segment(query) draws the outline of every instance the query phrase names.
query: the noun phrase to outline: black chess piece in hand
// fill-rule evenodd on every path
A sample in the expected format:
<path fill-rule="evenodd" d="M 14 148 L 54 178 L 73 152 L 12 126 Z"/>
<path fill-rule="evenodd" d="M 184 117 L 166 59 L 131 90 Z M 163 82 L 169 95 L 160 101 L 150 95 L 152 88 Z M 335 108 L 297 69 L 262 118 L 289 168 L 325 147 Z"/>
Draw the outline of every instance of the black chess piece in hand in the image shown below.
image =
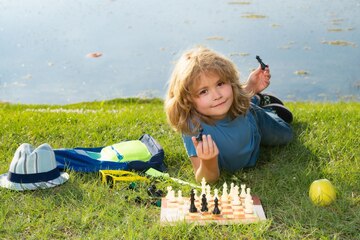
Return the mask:
<path fill-rule="evenodd" d="M 259 56 L 256 56 L 256 58 L 260 64 L 261 65 L 261 69 L 264 70 L 265 70 L 265 69 L 267 66 L 262 60 Z"/>
<path fill-rule="evenodd" d="M 199 133 L 196 137 L 197 142 L 198 142 L 202 141 L 203 131 L 202 127 L 199 131 Z"/>

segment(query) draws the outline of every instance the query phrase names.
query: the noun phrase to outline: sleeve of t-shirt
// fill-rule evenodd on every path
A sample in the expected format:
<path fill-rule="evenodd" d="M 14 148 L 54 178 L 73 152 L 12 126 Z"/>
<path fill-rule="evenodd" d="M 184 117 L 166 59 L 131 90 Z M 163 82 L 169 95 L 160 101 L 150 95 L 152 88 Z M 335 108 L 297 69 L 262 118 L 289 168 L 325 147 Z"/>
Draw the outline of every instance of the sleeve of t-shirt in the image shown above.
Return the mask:
<path fill-rule="evenodd" d="M 188 135 L 184 135 L 184 133 L 182 136 L 185 148 L 189 157 L 197 156 L 195 148 L 191 138 L 192 137 Z"/>

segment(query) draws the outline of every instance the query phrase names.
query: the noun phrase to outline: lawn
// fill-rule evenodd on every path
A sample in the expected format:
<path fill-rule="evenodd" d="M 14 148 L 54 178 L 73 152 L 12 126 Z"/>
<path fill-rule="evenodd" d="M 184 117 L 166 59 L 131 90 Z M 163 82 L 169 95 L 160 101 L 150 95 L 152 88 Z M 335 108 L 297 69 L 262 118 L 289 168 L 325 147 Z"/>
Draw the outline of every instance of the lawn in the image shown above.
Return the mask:
<path fill-rule="evenodd" d="M 223 182 L 245 183 L 252 188 L 252 193 L 260 197 L 268 220 L 256 224 L 220 226 L 216 225 L 198 226 L 181 223 L 170 227 L 160 226 L 160 208 L 153 204 L 147 193 L 148 183 L 138 182 L 135 189 L 130 189 L 128 182 L 119 183 L 113 189 L 101 184 L 98 173 L 85 173 L 69 171 L 70 177 L 69 181 L 56 188 L 26 192 L 15 192 L 0 187 L 0 239 L 7 239 L 360 239 L 360 129 L 360 102 L 346 102 L 328 103 L 292 102 L 287 104 L 295 116 L 293 124 L 295 135 L 294 141 L 290 144 L 282 147 L 262 148 L 258 163 L 255 168 L 242 170 L 232 174 L 224 172 L 218 183 L 211 186 L 221 189 Z M 116 99 L 109 101 L 82 103 L 67 105 L 21 105 L 0 103 L 0 173 L 7 172 L 14 153 L 21 143 L 31 143 L 34 147 L 46 142 L 54 148 L 95 147 L 108 145 L 124 140 L 137 139 L 144 133 L 150 134 L 161 144 L 165 152 L 165 160 L 170 176 L 194 183 L 193 173 L 179 134 L 174 132 L 167 124 L 162 100 Z M 328 178 L 337 189 L 337 200 L 328 207 L 317 207 L 312 204 L 308 196 L 309 187 L 313 180 Z M 165 190 L 168 185 L 183 191 L 184 196 L 191 188 L 165 179 L 151 179 L 158 189 Z"/>

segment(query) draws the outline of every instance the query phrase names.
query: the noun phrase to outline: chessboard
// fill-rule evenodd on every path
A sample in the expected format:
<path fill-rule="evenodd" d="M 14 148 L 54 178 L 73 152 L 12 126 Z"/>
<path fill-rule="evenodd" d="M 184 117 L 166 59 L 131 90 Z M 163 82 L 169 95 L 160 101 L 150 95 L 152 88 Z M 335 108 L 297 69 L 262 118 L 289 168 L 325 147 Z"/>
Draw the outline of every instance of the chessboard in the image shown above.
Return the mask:
<path fill-rule="evenodd" d="M 252 196 L 253 204 L 253 209 L 252 213 L 245 213 L 244 204 L 244 200 L 241 200 L 241 205 L 235 205 L 230 201 L 222 202 L 220 198 L 218 202 L 218 206 L 220 210 L 220 214 L 214 214 L 212 213 L 214 206 L 214 200 L 207 201 L 208 211 L 204 212 L 200 212 L 201 206 L 201 199 L 195 199 L 195 205 L 198 210 L 197 212 L 189 212 L 190 204 L 190 199 L 183 197 L 174 201 L 170 201 L 166 198 L 162 198 L 161 207 L 161 213 L 160 220 L 162 225 L 173 224 L 181 221 L 201 225 L 212 223 L 221 225 L 244 224 L 258 222 L 266 219 L 265 213 L 259 198 L 255 196 Z"/>

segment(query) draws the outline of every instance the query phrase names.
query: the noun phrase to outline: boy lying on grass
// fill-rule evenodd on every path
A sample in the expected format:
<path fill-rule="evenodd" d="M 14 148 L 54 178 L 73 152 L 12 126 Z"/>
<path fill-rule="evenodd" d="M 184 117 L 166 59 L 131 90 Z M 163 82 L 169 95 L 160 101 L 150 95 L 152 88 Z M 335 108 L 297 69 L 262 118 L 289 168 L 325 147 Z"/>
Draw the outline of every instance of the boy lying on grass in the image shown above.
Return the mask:
<path fill-rule="evenodd" d="M 204 177 L 208 183 L 218 181 L 221 169 L 233 172 L 245 167 L 254 167 L 258 157 L 260 144 L 267 145 L 278 145 L 290 143 L 292 137 L 292 130 L 289 124 L 292 120 L 292 113 L 283 106 L 282 102 L 273 96 L 260 93 L 270 85 L 270 71 L 268 66 L 263 70 L 260 66 L 250 74 L 245 84 L 240 84 L 238 71 L 233 61 L 210 49 L 202 47 L 198 47 L 185 52 L 180 58 L 175 66 L 170 81 L 165 102 L 165 108 L 168 121 L 173 128 L 182 134 L 184 144 L 193 166 L 196 181 L 200 181 Z M 199 138 L 194 137 L 201 133 Z"/>

